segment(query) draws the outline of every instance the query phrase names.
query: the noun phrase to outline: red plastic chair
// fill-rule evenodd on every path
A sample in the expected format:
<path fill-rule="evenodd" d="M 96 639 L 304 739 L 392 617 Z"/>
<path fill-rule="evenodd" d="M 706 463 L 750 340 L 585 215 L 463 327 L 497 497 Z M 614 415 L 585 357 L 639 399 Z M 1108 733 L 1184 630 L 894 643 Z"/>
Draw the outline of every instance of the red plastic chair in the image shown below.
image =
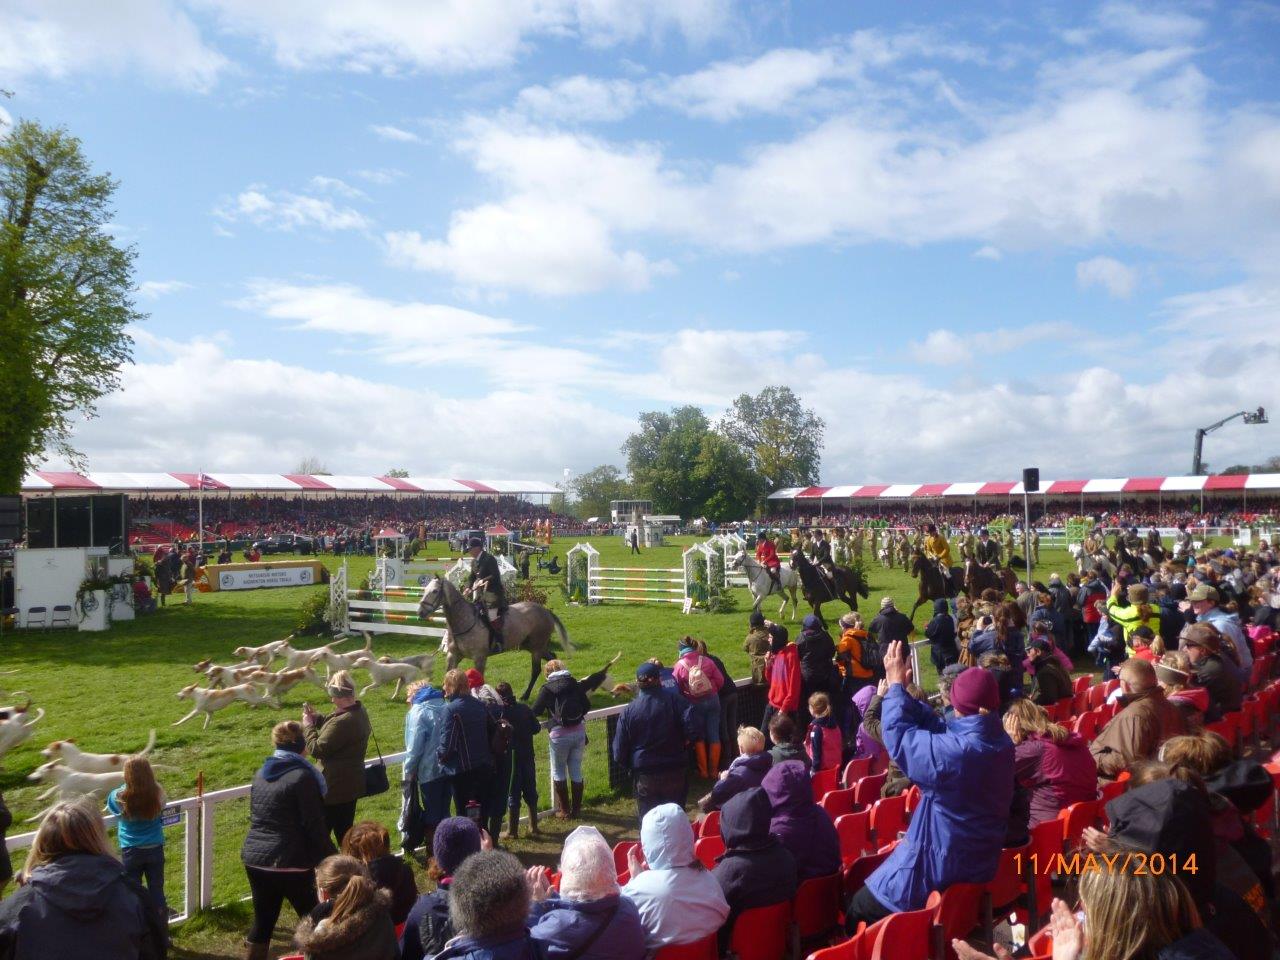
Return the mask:
<path fill-rule="evenodd" d="M 886 797 L 875 802 L 871 809 L 870 824 L 874 840 L 878 844 L 884 844 L 897 839 L 898 833 L 906 827 L 907 821 L 906 813 L 907 797 L 905 793 L 894 797 Z"/>
<path fill-rule="evenodd" d="M 1084 674 L 1074 678 L 1072 687 L 1073 693 L 1084 693 L 1093 685 L 1094 677 L 1092 674 Z"/>
<path fill-rule="evenodd" d="M 719 960 L 718 939 L 717 934 L 713 933 L 707 937 L 694 943 L 665 946 L 658 950 L 654 960 Z"/>
<path fill-rule="evenodd" d="M 1088 705 L 1090 709 L 1096 709 L 1104 705 L 1107 694 L 1105 684 L 1100 683 L 1092 686 L 1088 689 Z"/>
<path fill-rule="evenodd" d="M 700 828 L 697 832 L 697 837 L 720 836 L 720 830 L 721 810 L 714 810 L 707 814 L 701 822 Z"/>
<path fill-rule="evenodd" d="M 397 941 L 402 940 L 404 929 L 407 924 L 403 923 L 396 925 L 394 930 Z"/>
<path fill-rule="evenodd" d="M 1058 820 L 1063 821 L 1063 839 L 1064 849 L 1069 851 L 1079 847 L 1084 828 L 1090 826 L 1096 827 L 1100 825 L 1103 812 L 1103 805 L 1099 800 L 1078 802 L 1060 811 Z"/>
<path fill-rule="evenodd" d="M 1029 842 L 1021 846 L 1004 848 L 1001 853 L 995 877 L 983 886 L 982 903 L 984 942 L 993 946 L 995 916 L 1006 916 L 1013 911 L 1029 888 L 1026 879 L 1030 872 L 1030 856 L 1033 845 Z"/>
<path fill-rule="evenodd" d="M 1120 681 L 1116 677 L 1108 680 L 1104 682 L 1105 696 L 1109 696 L 1114 691 L 1120 687 Z"/>
<path fill-rule="evenodd" d="M 699 861 L 709 870 L 715 867 L 717 858 L 725 852 L 726 847 L 720 835 L 699 838 L 695 844 L 695 854 Z"/>
<path fill-rule="evenodd" d="M 845 787 L 852 787 L 859 779 L 871 773 L 872 757 L 858 757 L 851 760 L 845 765 L 841 779 L 841 784 Z"/>
<path fill-rule="evenodd" d="M 1052 899 L 1052 876 L 1063 848 L 1063 821 L 1055 819 L 1041 822 L 1030 829 L 1032 883 L 1028 905 L 1030 917 L 1030 926 L 1037 926 L 1048 916 Z"/>
<path fill-rule="evenodd" d="M 819 802 L 833 822 L 842 816 L 853 812 L 857 807 L 854 798 L 855 790 L 852 788 L 832 790 L 825 794 Z"/>
<path fill-rule="evenodd" d="M 843 874 L 843 884 L 844 894 L 846 898 L 858 892 L 865 884 L 870 875 L 889 857 L 890 851 L 882 850 L 858 858 L 845 867 Z"/>
<path fill-rule="evenodd" d="M 742 912 L 735 921 L 730 940 L 730 953 L 738 960 L 781 960 L 787 953 L 790 946 L 793 906 L 790 900 L 774 905 L 749 909 Z"/>
<path fill-rule="evenodd" d="M 1099 728 L 1099 714 L 1095 711 L 1091 710 L 1079 714 L 1074 720 L 1074 731 L 1078 734 L 1087 742 L 1092 742 L 1097 736 Z"/>
<path fill-rule="evenodd" d="M 922 798 L 922 792 L 918 785 L 913 784 L 906 792 L 906 804 L 905 811 L 909 817 L 919 805 Z"/>
<path fill-rule="evenodd" d="M 834 825 L 839 839 L 842 865 L 846 867 L 871 848 L 870 833 L 870 810 L 862 810 L 844 814 L 836 818 Z"/>
<path fill-rule="evenodd" d="M 868 806 L 880 799 L 881 790 L 887 779 L 887 771 L 876 774 L 871 774 L 858 781 L 854 788 L 855 792 L 854 798 L 855 803 Z"/>
<path fill-rule="evenodd" d="M 920 910 L 892 914 L 881 921 L 884 925 L 876 938 L 872 949 L 871 960 L 879 960 L 883 958 L 895 960 L 930 960 L 933 950 L 933 910 L 927 908 Z"/>
<path fill-rule="evenodd" d="M 871 771 L 871 775 L 874 775 L 887 772 L 889 765 L 889 757 L 887 751 L 881 750 L 872 758 Z"/>
<path fill-rule="evenodd" d="M 802 942 L 813 941 L 828 936 L 838 927 L 842 902 L 842 875 L 837 873 L 822 877 L 813 878 L 800 883 L 794 901 L 793 915 L 799 937 Z"/>
<path fill-rule="evenodd" d="M 1127 790 L 1128 786 L 1127 780 L 1119 780 L 1112 782 L 1103 784 L 1099 789 L 1099 800 L 1103 807 L 1111 800 L 1121 795 Z"/>
<path fill-rule="evenodd" d="M 628 853 L 631 848 L 640 846 L 637 841 L 622 841 L 613 846 L 613 857 L 616 873 L 620 876 L 625 873 L 629 873 Z"/>
<path fill-rule="evenodd" d="M 838 788 L 838 780 L 839 770 L 833 767 L 812 773 L 811 786 L 812 797 L 815 802 L 820 802 L 827 793 Z"/>
<path fill-rule="evenodd" d="M 950 943 L 954 939 L 966 940 L 971 933 L 981 923 L 981 907 L 983 888 L 982 884 L 956 883 L 941 893 L 935 891 L 930 894 L 925 908 L 933 911 L 933 923 L 940 929 L 943 951 L 938 960 L 955 960 L 956 954 Z"/>
<path fill-rule="evenodd" d="M 1086 690 L 1073 694 L 1071 711 L 1073 718 L 1083 714 L 1089 710 L 1088 697 L 1088 692 Z"/>
<path fill-rule="evenodd" d="M 1046 927 L 1030 937 L 1027 944 L 1028 955 L 1024 960 L 1052 960 L 1053 940 L 1049 931 Z"/>
<path fill-rule="evenodd" d="M 871 960 L 871 954 L 880 931 L 883 920 L 869 928 L 861 922 L 853 936 L 839 944 L 818 950 L 808 956 L 807 960 Z"/>

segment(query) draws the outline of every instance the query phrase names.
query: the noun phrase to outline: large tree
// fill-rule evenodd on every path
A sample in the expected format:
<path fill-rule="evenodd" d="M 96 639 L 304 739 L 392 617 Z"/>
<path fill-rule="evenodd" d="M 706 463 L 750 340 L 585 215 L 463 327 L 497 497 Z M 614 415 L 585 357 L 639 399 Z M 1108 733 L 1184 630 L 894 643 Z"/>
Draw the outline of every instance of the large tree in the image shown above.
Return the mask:
<path fill-rule="evenodd" d="M 789 387 L 767 387 L 756 395 L 743 394 L 736 398 L 720 424 L 721 431 L 741 447 L 768 491 L 791 486 L 808 486 L 818 481 L 826 422 L 812 410 L 804 406 Z"/>
<path fill-rule="evenodd" d="M 623 448 L 636 494 L 652 500 L 657 512 L 677 514 L 685 518 L 704 516 L 717 520 L 740 519 L 747 515 L 762 490 L 760 480 L 749 460 L 734 444 L 715 431 L 701 410 L 693 406 L 682 406 L 669 412 L 645 412 L 639 416 L 639 429 L 628 438 Z"/>
<path fill-rule="evenodd" d="M 78 460 L 69 440 L 75 418 L 94 415 L 98 399 L 118 387 L 120 367 L 132 360 L 128 326 L 146 318 L 132 304 L 134 249 L 120 245 L 106 229 L 112 218 L 111 200 L 117 184 L 109 175 L 92 173 L 78 140 L 61 129 L 47 129 L 34 122 L 20 121 L 0 141 L 0 366 L 0 493 L 17 493 L 26 470 L 38 464 L 44 450 L 53 450 Z"/>
<path fill-rule="evenodd" d="M 571 483 L 577 501 L 574 508 L 575 514 L 581 518 L 596 516 L 605 516 L 609 514 L 611 501 L 630 498 L 630 485 L 616 466 L 606 464 L 598 466 L 577 476 Z"/>

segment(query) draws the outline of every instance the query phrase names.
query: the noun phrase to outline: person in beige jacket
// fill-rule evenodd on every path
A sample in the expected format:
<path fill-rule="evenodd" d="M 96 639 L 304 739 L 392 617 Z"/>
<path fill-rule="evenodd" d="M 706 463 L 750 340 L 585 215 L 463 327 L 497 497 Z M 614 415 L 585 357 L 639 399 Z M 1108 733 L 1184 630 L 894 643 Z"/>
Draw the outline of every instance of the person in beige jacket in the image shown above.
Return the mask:
<path fill-rule="evenodd" d="M 1123 708 L 1103 729 L 1090 748 L 1097 764 L 1099 780 L 1113 780 L 1137 761 L 1151 759 L 1156 756 L 1160 745 L 1168 738 L 1186 733 L 1185 719 L 1177 706 L 1168 701 L 1158 684 L 1153 665 L 1141 659 L 1130 659 L 1123 664 L 1120 674 Z"/>
<path fill-rule="evenodd" d="M 363 705 L 356 699 L 354 681 L 349 672 L 343 670 L 332 674 L 326 688 L 335 710 L 327 716 L 318 715 L 309 704 L 304 704 L 303 717 L 304 733 L 308 750 L 318 763 L 328 788 L 324 798 L 326 822 L 333 834 L 336 845 L 340 848 L 343 838 L 354 822 L 356 803 L 364 794 L 365 785 L 364 762 L 371 733 L 371 724 Z"/>

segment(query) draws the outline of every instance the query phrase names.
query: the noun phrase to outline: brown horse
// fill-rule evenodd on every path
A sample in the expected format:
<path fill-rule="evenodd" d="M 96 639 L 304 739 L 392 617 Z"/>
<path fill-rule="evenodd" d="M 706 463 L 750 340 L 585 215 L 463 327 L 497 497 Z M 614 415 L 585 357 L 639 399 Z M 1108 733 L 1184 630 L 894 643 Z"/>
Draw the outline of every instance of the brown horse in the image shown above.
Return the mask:
<path fill-rule="evenodd" d="M 925 557 L 922 551 L 918 548 L 913 551 L 910 571 L 913 577 L 918 579 L 918 597 L 909 616 L 913 620 L 915 611 L 926 602 L 941 599 L 949 599 L 958 595 L 963 587 L 963 570 L 958 567 L 950 567 L 949 576 L 945 576 L 936 563 Z"/>
<path fill-rule="evenodd" d="M 856 611 L 858 594 L 865 598 L 869 593 L 869 587 L 857 571 L 846 567 L 835 567 L 834 582 L 805 556 L 802 550 L 796 549 L 791 554 L 791 567 L 799 576 L 803 595 L 817 617 L 825 624 L 821 614 L 822 604 L 829 602 L 844 602 L 851 611 Z"/>
<path fill-rule="evenodd" d="M 1014 594 L 1017 577 L 1010 567 L 984 567 L 971 558 L 966 561 L 964 577 L 964 590 L 971 599 L 978 599 L 986 588 L 994 589 L 1008 596 Z"/>

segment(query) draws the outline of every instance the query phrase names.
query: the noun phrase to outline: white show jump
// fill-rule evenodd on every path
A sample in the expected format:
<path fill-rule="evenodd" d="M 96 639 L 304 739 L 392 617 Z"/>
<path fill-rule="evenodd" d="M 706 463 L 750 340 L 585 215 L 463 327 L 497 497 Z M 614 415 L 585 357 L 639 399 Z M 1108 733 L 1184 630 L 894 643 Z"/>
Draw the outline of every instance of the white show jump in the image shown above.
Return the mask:
<path fill-rule="evenodd" d="M 442 641 L 447 632 L 444 616 L 440 613 L 424 619 L 417 613 L 425 588 L 409 586 L 396 586 L 365 590 L 348 588 L 346 563 L 335 573 L 330 582 L 330 598 L 331 620 L 335 629 L 366 634 L 394 634 L 429 637 Z"/>
<path fill-rule="evenodd" d="M 571 578 L 575 557 L 580 555 L 586 557 L 586 598 L 588 603 L 667 603 L 683 605 L 689 600 L 692 577 L 690 559 L 692 555 L 705 555 L 705 549 L 698 545 L 684 552 L 682 566 L 669 568 L 618 566 L 601 566 L 598 551 L 589 543 L 578 543 L 566 553 L 566 576 Z"/>

